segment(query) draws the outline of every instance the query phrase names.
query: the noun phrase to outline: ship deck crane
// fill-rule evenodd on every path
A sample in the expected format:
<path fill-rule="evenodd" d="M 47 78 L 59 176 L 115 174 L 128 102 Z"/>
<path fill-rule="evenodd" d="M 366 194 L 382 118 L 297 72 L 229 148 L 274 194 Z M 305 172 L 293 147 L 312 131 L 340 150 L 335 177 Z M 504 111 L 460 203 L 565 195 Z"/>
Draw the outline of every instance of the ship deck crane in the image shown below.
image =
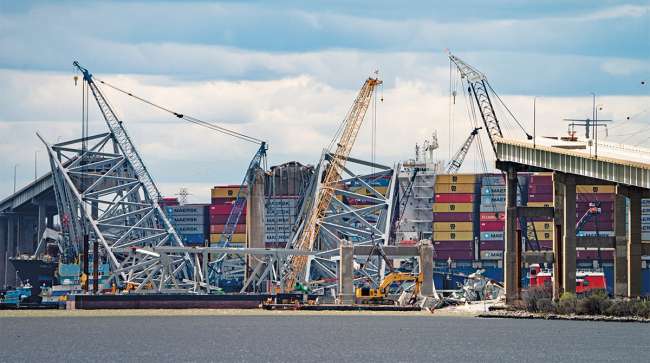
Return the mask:
<path fill-rule="evenodd" d="M 341 125 L 341 134 L 336 144 L 336 149 L 321 182 L 323 186 L 315 199 L 316 207 L 307 218 L 302 232 L 298 238 L 294 248 L 301 250 L 312 250 L 320 228 L 319 221 L 324 216 L 334 196 L 333 184 L 340 180 L 342 171 L 345 165 L 355 141 L 376 88 L 383 83 L 380 79 L 370 77 L 365 81 L 344 121 Z M 284 278 L 284 289 L 289 291 L 294 290 L 299 282 L 303 280 L 308 256 L 292 256 L 287 274 Z"/>
<path fill-rule="evenodd" d="M 478 134 L 478 131 L 483 127 L 477 127 L 472 130 L 470 134 L 466 140 L 450 161 L 447 167 L 446 173 L 450 174 L 456 174 L 460 168 L 474 140 Z"/>

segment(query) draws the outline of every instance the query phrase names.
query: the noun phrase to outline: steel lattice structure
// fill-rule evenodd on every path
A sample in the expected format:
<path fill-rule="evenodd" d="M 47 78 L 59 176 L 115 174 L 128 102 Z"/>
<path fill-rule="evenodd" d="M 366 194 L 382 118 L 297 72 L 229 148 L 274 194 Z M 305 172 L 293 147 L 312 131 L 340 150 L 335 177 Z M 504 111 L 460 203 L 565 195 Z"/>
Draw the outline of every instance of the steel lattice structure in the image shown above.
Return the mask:
<path fill-rule="evenodd" d="M 304 224 L 311 214 L 316 212 L 317 207 L 314 202 L 315 197 L 325 189 L 330 189 L 334 196 L 324 216 L 317 218 L 319 229 L 313 243 L 314 255 L 308 257 L 304 274 L 297 278 L 309 285 L 312 290 L 337 290 L 337 263 L 341 241 L 348 241 L 355 245 L 388 245 L 394 213 L 394 201 L 396 197 L 396 174 L 394 168 L 379 164 L 352 158 L 347 158 L 347 165 L 341 169 L 343 174 L 332 183 L 323 183 L 323 174 L 333 159 L 333 153 L 324 151 L 314 174 L 298 218 L 298 227 L 287 248 L 295 248 L 303 231 Z M 367 279 L 373 284 L 378 284 L 382 279 L 386 267 L 383 260 L 377 256 L 371 259 L 361 258 L 355 262 L 362 268 L 358 269 L 357 279 Z M 371 181 L 378 178 L 389 178 L 385 194 L 376 190 Z M 282 279 L 291 276 L 291 255 L 281 269 Z M 360 194 L 349 190 L 351 185 L 366 188 L 369 195 Z M 378 173 L 362 174 L 352 171 L 361 168 L 378 170 Z M 358 208 L 345 202 L 346 199 L 352 199 L 364 207 Z"/>

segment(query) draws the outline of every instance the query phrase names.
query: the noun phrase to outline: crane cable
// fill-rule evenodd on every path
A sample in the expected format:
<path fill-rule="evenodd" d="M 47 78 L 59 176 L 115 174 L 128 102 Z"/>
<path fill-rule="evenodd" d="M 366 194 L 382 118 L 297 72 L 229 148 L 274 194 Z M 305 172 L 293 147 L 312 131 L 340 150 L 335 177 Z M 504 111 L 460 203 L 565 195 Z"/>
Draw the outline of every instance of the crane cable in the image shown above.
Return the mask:
<path fill-rule="evenodd" d="M 156 108 L 174 115 L 176 117 L 197 125 L 202 126 L 221 133 L 249 142 L 259 145 L 265 142 L 260 139 L 234 131 L 194 117 L 182 114 L 143 98 L 136 95 L 95 77 L 92 77 L 97 81 L 117 91 Z"/>

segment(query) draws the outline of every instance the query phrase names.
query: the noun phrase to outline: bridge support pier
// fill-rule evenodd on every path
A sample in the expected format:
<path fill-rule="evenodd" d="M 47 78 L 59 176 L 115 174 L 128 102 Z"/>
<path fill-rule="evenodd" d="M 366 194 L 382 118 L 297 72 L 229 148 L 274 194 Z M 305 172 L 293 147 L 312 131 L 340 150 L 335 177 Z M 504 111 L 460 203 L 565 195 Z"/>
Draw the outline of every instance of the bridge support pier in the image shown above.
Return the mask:
<path fill-rule="evenodd" d="M 636 189 L 631 189 L 629 193 L 630 205 L 628 213 L 629 228 L 627 246 L 627 293 L 628 297 L 636 297 L 640 296 L 641 290 L 641 220 L 641 192 Z"/>
<path fill-rule="evenodd" d="M 424 296 L 434 296 L 433 275 L 433 247 L 430 242 L 426 242 L 419 245 L 420 271 L 422 274 L 423 279 L 421 285 L 420 294 Z"/>
<path fill-rule="evenodd" d="M 576 246 L 576 187 L 575 178 L 571 175 L 565 175 L 563 184 L 564 190 L 563 213 L 563 235 L 562 258 L 562 280 L 564 285 L 563 291 L 576 294 L 576 261 L 577 257 Z"/>
<path fill-rule="evenodd" d="M 8 258 L 15 257 L 16 251 L 17 242 L 16 233 L 16 228 L 15 217 L 10 215 L 6 218 L 7 224 L 6 222 L 7 235 L 6 242 L 5 265 L 5 275 L 4 282 L 6 286 L 15 286 L 15 269 L 11 263 L 10 263 Z"/>
<path fill-rule="evenodd" d="M 339 268 L 339 302 L 342 304 L 354 304 L 354 286 L 353 282 L 354 276 L 354 248 L 352 244 L 344 241 L 339 246 L 340 255 Z"/>
<path fill-rule="evenodd" d="M 620 188 L 617 188 L 617 192 L 615 198 L 615 220 L 614 224 L 615 236 L 614 276 L 614 295 L 618 297 L 627 296 L 627 239 L 626 216 L 627 211 L 626 204 L 626 197 L 621 193 Z"/>
<path fill-rule="evenodd" d="M 6 288 L 6 270 L 8 262 L 8 250 L 7 227 L 7 218 L 3 217 L 0 217 L 0 284 L 3 288 Z"/>
<path fill-rule="evenodd" d="M 509 169 L 506 174 L 506 209 L 504 239 L 505 237 L 504 266 L 504 282 L 505 288 L 506 304 L 511 304 L 519 299 L 520 284 L 520 280 L 518 279 L 520 266 L 519 264 L 521 253 L 521 245 L 518 241 L 516 228 L 517 218 L 517 210 L 516 201 L 518 180 L 516 171 Z"/>

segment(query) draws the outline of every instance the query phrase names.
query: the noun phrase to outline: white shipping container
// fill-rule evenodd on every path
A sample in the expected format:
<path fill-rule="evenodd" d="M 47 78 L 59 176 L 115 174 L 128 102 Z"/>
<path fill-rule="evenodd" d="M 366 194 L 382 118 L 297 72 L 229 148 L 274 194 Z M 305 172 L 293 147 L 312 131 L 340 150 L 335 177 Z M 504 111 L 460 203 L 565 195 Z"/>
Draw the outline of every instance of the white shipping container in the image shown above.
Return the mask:
<path fill-rule="evenodd" d="M 180 216 L 202 216 L 206 213 L 205 205 L 184 205 L 182 206 L 176 206 L 164 207 L 164 210 L 167 215 Z"/>

